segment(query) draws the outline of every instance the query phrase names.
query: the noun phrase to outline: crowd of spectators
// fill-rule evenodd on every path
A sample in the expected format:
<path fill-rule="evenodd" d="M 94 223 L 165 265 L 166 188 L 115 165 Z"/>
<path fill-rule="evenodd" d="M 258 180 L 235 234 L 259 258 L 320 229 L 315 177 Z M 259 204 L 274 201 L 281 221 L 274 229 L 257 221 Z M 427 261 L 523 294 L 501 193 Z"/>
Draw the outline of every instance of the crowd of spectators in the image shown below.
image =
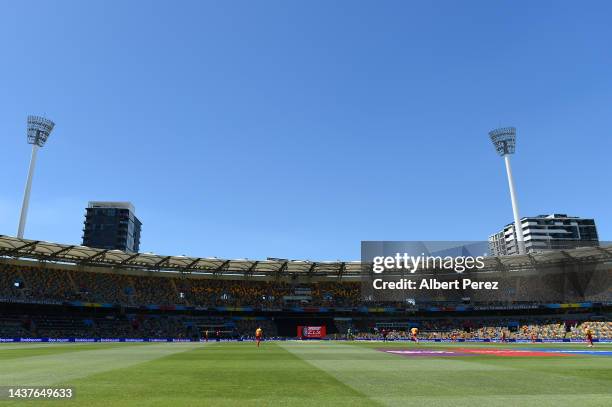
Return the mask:
<path fill-rule="evenodd" d="M 221 280 L 190 278 L 184 278 L 182 279 L 177 279 L 177 288 L 179 295 L 183 294 L 184 298 L 193 305 L 212 306 L 231 306 L 236 307 L 251 306 L 272 308 L 282 306 L 284 297 L 291 295 L 291 286 L 284 282 L 255 281 L 237 280 Z"/>
<path fill-rule="evenodd" d="M 481 290 L 468 293 L 461 290 L 447 295 L 431 290 L 417 290 L 408 294 L 412 297 L 395 302 L 378 302 L 373 299 L 363 300 L 361 282 L 329 282 L 293 283 L 287 280 L 266 281 L 250 279 L 203 278 L 194 276 L 155 272 L 128 273 L 118 270 L 93 271 L 70 268 L 47 267 L 43 264 L 35 267 L 22 267 L 0 263 L 0 297 L 11 300 L 46 302 L 78 301 L 108 303 L 126 306 L 138 306 L 155 305 L 164 306 L 183 305 L 199 307 L 250 307 L 272 309 L 297 306 L 343 307 L 380 306 L 410 308 L 413 304 L 447 306 L 460 305 L 465 302 L 477 305 L 498 305 L 540 303 L 547 299 L 561 302 L 576 298 L 589 299 L 588 294 L 602 301 L 612 301 L 609 276 L 594 274 L 594 280 L 599 288 L 592 288 L 593 283 L 586 284 L 581 296 L 576 292 L 577 282 L 555 281 L 555 275 L 542 275 L 506 276 L 500 290 Z M 481 282 L 493 278 L 487 275 L 479 277 Z"/>
<path fill-rule="evenodd" d="M 251 337 L 258 326 L 269 336 L 277 336 L 277 325 L 270 319 L 233 319 L 226 317 L 139 314 L 132 308 L 150 305 L 166 306 L 183 305 L 195 307 L 249 307 L 273 310 L 298 306 L 309 307 L 329 307 L 392 306 L 410 308 L 410 302 L 378 303 L 362 299 L 361 282 L 330 282 L 294 283 L 284 280 L 265 281 L 248 279 L 203 278 L 185 275 L 180 276 L 167 273 L 128 273 L 121 271 L 94 271 L 43 265 L 23 267 L 0 262 L 0 299 L 5 302 L 58 303 L 72 301 L 106 303 L 128 307 L 130 312 L 88 318 L 62 315 L 31 316 L 27 315 L 0 315 L 0 336 L 97 337 L 201 338 L 207 330 L 211 339 L 217 336 L 217 332 L 224 337 Z M 612 322 L 542 318 L 519 318 L 512 320 L 497 318 L 472 319 L 468 318 L 432 319 L 419 321 L 420 337 L 432 339 L 535 339 L 581 339 L 587 326 L 599 338 L 612 338 Z M 482 290 L 482 294 L 470 299 L 474 303 L 493 305 L 508 305 L 512 299 L 522 299 L 527 304 L 535 304 L 532 293 L 537 292 L 547 298 L 562 300 L 579 293 L 574 292 L 578 284 L 555 280 L 549 274 L 540 276 L 509 276 L 501 291 Z M 344 338 L 348 329 L 355 338 L 378 338 L 381 332 L 369 327 L 357 327 L 349 318 L 335 320 L 334 338 Z M 453 303 L 448 297 L 434 298 L 424 290 L 413 297 L 421 305 L 429 302 L 436 306 L 459 305 L 464 301 L 463 293 L 457 293 Z M 603 275 L 596 275 L 594 280 L 604 291 L 585 285 L 587 293 L 601 296 L 603 301 L 610 301 L 612 294 L 609 282 Z M 408 326 L 387 330 L 388 339 L 407 338 Z"/>
<path fill-rule="evenodd" d="M 358 306 L 361 300 L 359 283 L 315 283 L 308 285 L 309 291 L 308 295 L 297 295 L 292 285 L 283 281 L 263 281 L 176 277 L 156 275 L 134 275 L 118 273 L 79 271 L 42 267 L 19 267 L 8 265 L 0 265 L 0 296 L 6 299 L 34 300 L 52 302 L 79 301 L 117 304 L 127 306 L 157 305 L 162 306 L 184 305 L 209 307 L 214 306 L 237 307 L 278 308 L 291 305 L 320 306 Z"/>
<path fill-rule="evenodd" d="M 320 282 L 312 285 L 312 295 L 316 303 L 326 306 L 351 307 L 355 307 L 363 304 L 363 301 L 361 293 L 361 283 L 349 282 L 340 284 L 335 282 Z"/>
<path fill-rule="evenodd" d="M 132 305 L 136 303 L 133 293 L 134 282 L 131 276 L 122 274 L 98 273 L 90 273 L 74 271 L 70 270 L 64 278 L 74 281 L 77 299 L 92 302 L 109 302 L 128 305 Z"/>
<path fill-rule="evenodd" d="M 445 340 L 462 339 L 469 340 L 473 339 L 506 340 L 516 339 L 523 340 L 553 339 L 557 340 L 570 339 L 583 339 L 587 328 L 591 330 L 596 338 L 612 339 L 612 321 L 568 320 L 553 318 L 501 319 L 485 319 L 471 318 L 469 319 L 441 319 L 421 320 L 412 324 L 406 323 L 402 328 L 368 327 L 357 331 L 353 330 L 353 335 L 358 339 L 382 339 L 385 332 L 388 340 L 399 339 L 406 339 L 410 337 L 409 328 L 418 326 L 419 332 L 419 337 L 425 339 L 440 339 Z M 346 337 L 346 324 L 341 331 L 339 328 L 340 334 L 334 337 Z"/>

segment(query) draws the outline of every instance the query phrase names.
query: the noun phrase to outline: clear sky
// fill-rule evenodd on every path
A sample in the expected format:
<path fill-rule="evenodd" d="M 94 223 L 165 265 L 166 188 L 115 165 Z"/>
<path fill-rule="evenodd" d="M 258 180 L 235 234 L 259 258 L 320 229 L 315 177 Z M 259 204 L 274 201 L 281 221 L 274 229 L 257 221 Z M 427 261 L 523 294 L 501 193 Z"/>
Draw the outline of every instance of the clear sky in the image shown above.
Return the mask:
<path fill-rule="evenodd" d="M 343 1 L 4 1 L 0 3 L 0 181 L 0 234 L 15 235 L 30 153 L 24 133 L 27 114 L 44 115 L 58 123 L 48 143 L 39 154 L 25 238 L 80 244 L 84 209 L 89 200 L 132 200 L 143 225 L 141 251 L 202 256 L 331 260 L 358 260 L 360 240 L 483 240 L 513 219 L 502 158 L 496 155 L 486 133 L 496 126 L 515 125 L 518 129 L 517 155 L 512 157 L 521 216 L 556 212 L 595 218 L 602 239 L 612 240 L 612 156 L 612 4 L 607 1 Z"/>

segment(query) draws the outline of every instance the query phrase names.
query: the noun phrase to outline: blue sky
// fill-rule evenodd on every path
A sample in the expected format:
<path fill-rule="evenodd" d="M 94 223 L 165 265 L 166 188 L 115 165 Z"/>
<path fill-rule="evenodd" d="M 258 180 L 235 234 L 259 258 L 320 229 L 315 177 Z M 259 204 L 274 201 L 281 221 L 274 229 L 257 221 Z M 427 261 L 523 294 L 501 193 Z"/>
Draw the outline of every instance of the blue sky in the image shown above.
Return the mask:
<path fill-rule="evenodd" d="M 596 218 L 601 239 L 612 239 L 611 203 L 612 71 L 612 25 L 608 24 L 612 6 L 609 2 L 519 1 L 347 1 L 189 1 L 3 2 L 0 7 L 0 158 L 2 162 L 0 205 L 0 234 L 15 235 L 30 151 L 24 137 L 27 114 L 46 115 L 58 125 L 39 156 L 25 238 L 80 244 L 84 208 L 89 200 L 132 200 L 143 223 L 142 251 L 203 256 L 332 260 L 359 259 L 360 240 L 482 240 L 513 219 L 502 159 L 495 154 L 486 132 L 503 124 L 518 127 L 517 155 L 513 159 L 521 216 L 557 212 Z"/>

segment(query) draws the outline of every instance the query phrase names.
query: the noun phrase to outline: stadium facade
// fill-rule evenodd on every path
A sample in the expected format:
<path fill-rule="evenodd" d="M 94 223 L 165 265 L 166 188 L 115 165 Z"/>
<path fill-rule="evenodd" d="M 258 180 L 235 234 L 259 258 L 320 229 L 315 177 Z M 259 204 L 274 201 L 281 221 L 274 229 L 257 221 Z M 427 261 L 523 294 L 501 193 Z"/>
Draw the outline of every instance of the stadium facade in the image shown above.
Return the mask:
<path fill-rule="evenodd" d="M 135 214 L 135 209 L 131 202 L 107 202 L 93 201 L 88 204 L 86 211 L 83 232 L 83 245 L 85 246 L 110 250 L 119 250 L 131 253 L 137 253 L 139 250 L 142 224 Z"/>
<path fill-rule="evenodd" d="M 323 327 L 328 338 L 341 337 L 350 328 L 364 337 L 382 329 L 397 329 L 400 336 L 409 326 L 419 326 L 424 335 L 442 340 L 457 332 L 467 339 L 493 339 L 505 329 L 513 331 L 511 338 L 523 339 L 529 335 L 518 328 L 527 325 L 537 327 L 539 334 L 560 340 L 582 338 L 581 329 L 585 325 L 602 327 L 598 335 L 612 338 L 612 323 L 608 322 L 612 306 L 612 247 L 589 247 L 524 255 L 486 257 L 483 270 L 462 275 L 483 279 L 510 278 L 513 289 L 491 294 L 471 295 L 467 304 L 465 292 L 446 297 L 416 296 L 411 303 L 404 301 L 381 303 L 365 300 L 361 297 L 363 265 L 359 262 L 314 262 L 308 261 L 227 259 L 160 255 L 137 253 L 0 236 L 0 338 L 127 338 L 152 339 L 175 338 L 201 340 L 207 331 L 228 338 L 238 338 L 251 334 L 256 326 L 262 326 L 268 336 L 295 337 L 300 327 Z M 547 278 L 549 270 L 561 270 L 563 278 Z M 441 275 L 437 278 L 452 278 L 457 274 Z"/>
<path fill-rule="evenodd" d="M 587 246 L 595 246 L 599 244 L 599 239 L 594 219 L 576 217 L 563 214 L 551 214 L 532 217 L 523 217 L 521 221 L 522 233 L 524 237 L 526 253 L 535 253 L 549 250 L 566 249 Z M 516 229 L 515 224 L 511 223 L 506 225 L 502 230 L 488 237 L 490 255 L 499 256 L 518 254 Z"/>

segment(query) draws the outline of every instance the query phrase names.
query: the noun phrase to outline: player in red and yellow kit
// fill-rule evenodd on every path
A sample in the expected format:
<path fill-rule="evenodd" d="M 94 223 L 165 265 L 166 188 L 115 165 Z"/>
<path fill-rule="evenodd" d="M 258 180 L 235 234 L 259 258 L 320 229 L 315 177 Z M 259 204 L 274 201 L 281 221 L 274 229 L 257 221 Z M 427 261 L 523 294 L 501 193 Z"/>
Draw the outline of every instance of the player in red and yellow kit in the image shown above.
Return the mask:
<path fill-rule="evenodd" d="M 263 334 L 263 330 L 259 327 L 258 327 L 255 332 L 255 336 L 257 347 L 260 347 L 260 343 L 262 339 Z"/>
<path fill-rule="evenodd" d="M 585 331 L 586 340 L 588 343 L 587 347 L 593 347 L 593 333 L 591 329 L 590 330 L 588 326 L 586 327 L 584 333 Z"/>
<path fill-rule="evenodd" d="M 417 337 L 418 332 L 418 328 L 414 327 L 410 329 L 411 335 L 411 340 L 412 340 L 417 343 L 419 342 L 418 338 Z"/>

